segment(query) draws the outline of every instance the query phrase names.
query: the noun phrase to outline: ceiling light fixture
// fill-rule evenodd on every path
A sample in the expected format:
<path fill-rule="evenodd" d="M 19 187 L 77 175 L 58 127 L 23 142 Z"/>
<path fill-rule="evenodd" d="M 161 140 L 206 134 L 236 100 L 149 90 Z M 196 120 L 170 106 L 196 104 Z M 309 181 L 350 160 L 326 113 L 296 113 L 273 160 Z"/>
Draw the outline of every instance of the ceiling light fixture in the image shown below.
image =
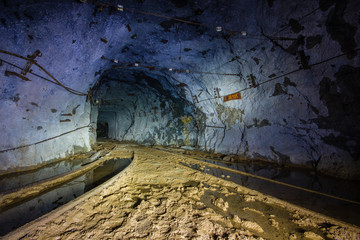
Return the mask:
<path fill-rule="evenodd" d="M 119 11 L 123 11 L 124 9 L 123 5 L 117 5 L 117 10 Z"/>

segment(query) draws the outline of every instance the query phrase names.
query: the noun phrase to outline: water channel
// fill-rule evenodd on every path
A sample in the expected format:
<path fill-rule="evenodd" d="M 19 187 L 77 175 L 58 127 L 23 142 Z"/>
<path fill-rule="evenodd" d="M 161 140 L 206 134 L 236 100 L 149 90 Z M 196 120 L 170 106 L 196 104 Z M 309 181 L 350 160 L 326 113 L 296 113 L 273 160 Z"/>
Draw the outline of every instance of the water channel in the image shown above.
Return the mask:
<path fill-rule="evenodd" d="M 352 181 L 340 179 L 324 175 L 311 170 L 298 168 L 282 167 L 261 161 L 246 161 L 238 163 L 232 163 L 206 159 L 199 159 L 199 164 L 183 164 L 189 167 L 236 183 L 246 187 L 275 197 L 325 215 L 355 225 L 360 226 L 360 205 L 300 190 L 270 182 L 259 179 L 220 169 L 202 166 L 201 162 L 207 162 L 232 169 L 264 177 L 281 182 L 286 183 L 327 194 L 355 201 L 360 202 L 360 181 Z"/>
<path fill-rule="evenodd" d="M 126 159 L 116 158 L 108 160 L 101 165 L 70 181 L 51 189 L 45 193 L 30 199 L 25 200 L 9 207 L 1 210 L 0 215 L 0 237 L 15 229 L 43 215 L 76 198 L 95 187 L 103 183 L 120 172 L 131 163 L 131 159 Z M 46 181 L 46 178 L 53 177 L 82 167 L 89 163 L 89 159 L 78 159 L 74 161 L 64 161 L 49 165 L 37 170 L 16 174 L 12 174 L 0 178 L 0 194 L 12 192 L 24 187 Z"/>

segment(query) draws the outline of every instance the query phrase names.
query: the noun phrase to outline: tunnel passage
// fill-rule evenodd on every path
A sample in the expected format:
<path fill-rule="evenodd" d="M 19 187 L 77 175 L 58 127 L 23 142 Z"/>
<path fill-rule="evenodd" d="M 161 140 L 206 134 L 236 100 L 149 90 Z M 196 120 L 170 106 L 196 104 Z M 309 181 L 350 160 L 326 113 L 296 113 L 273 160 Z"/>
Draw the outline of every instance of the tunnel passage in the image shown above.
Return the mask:
<path fill-rule="evenodd" d="M 71 155 L 80 151 L 89 151 L 96 140 L 95 124 L 99 112 L 99 131 L 104 122 L 108 123 L 107 137 L 150 144 L 182 144 L 197 145 L 200 150 L 239 155 L 244 158 L 258 158 L 283 165 L 301 165 L 342 178 L 359 179 L 360 160 L 359 162 L 358 111 L 356 105 L 359 53 L 360 49 L 353 49 L 353 53 L 346 52 L 359 45 L 358 1 L 293 1 L 285 5 L 277 1 L 196 1 L 180 4 L 176 1 L 124 1 L 123 8 L 114 3 L 99 4 L 92 1 L 0 1 L 1 63 L 1 81 L 0 127 L 3 139 L 0 143 L 0 170 L 6 171 L 20 167 L 28 167 Z M 125 65 L 134 66 L 129 70 L 113 71 L 103 78 L 103 95 L 99 97 L 100 111 L 90 115 L 92 107 L 89 100 L 94 84 L 110 65 L 121 67 Z M 186 103 L 177 84 L 186 84 L 193 94 L 186 94 L 186 99 L 194 102 L 203 113 L 204 132 L 195 124 L 196 114 Z M 121 95 L 104 93 L 115 91 L 114 87 L 121 89 Z M 44 68 L 51 76 L 38 68 L 37 64 Z M 35 60 L 25 56 L 37 56 Z M 110 89 L 104 88 L 106 81 Z"/>
<path fill-rule="evenodd" d="M 131 70 L 120 71 L 116 70 L 109 70 L 101 79 L 97 85 L 96 97 L 98 102 L 98 114 L 97 127 L 98 138 L 105 137 L 122 141 L 134 141 L 142 144 L 151 145 L 157 144 L 161 145 L 190 146 L 197 146 L 197 142 L 199 131 L 198 125 L 196 119 L 195 108 L 192 103 L 188 102 L 184 96 L 184 89 L 180 89 L 170 84 L 165 77 L 158 75 L 141 71 Z"/>
<path fill-rule="evenodd" d="M 103 121 L 100 120 L 102 119 L 98 119 L 97 126 L 97 130 L 96 132 L 98 140 L 100 138 L 108 138 L 109 134 L 109 130 L 108 123 Z M 100 115 L 103 117 L 105 114 Z"/>

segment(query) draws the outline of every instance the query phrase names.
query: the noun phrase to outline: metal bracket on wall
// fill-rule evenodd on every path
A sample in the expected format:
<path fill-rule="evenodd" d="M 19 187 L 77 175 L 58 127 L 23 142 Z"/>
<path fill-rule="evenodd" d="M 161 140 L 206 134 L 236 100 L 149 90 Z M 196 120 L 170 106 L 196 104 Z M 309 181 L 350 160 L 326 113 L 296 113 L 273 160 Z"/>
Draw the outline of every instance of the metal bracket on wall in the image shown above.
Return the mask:
<path fill-rule="evenodd" d="M 5 76 L 9 77 L 10 76 L 15 76 L 20 78 L 25 81 L 31 81 L 31 80 L 24 76 L 18 73 L 6 70 L 5 72 Z"/>
<path fill-rule="evenodd" d="M 219 88 L 214 88 L 214 92 L 215 98 L 220 98 L 221 97 L 219 92 Z"/>
<path fill-rule="evenodd" d="M 22 75 L 26 75 L 29 72 L 31 72 L 31 69 L 30 69 L 35 62 L 36 64 L 36 62 L 35 58 L 37 57 L 41 57 L 42 55 L 40 51 L 41 50 L 36 50 L 31 56 L 27 56 L 29 59 L 25 66 L 21 72 Z"/>
<path fill-rule="evenodd" d="M 248 82 L 251 88 L 256 88 L 258 85 L 255 80 L 255 76 L 252 74 L 251 74 L 247 76 Z"/>
<path fill-rule="evenodd" d="M 87 94 L 86 98 L 86 102 L 90 102 L 91 105 L 94 105 L 93 90 L 93 88 L 90 88 Z"/>
<path fill-rule="evenodd" d="M 63 122 L 71 122 L 71 120 L 70 119 L 66 119 L 64 120 L 60 120 L 61 124 Z"/>
<path fill-rule="evenodd" d="M 60 118 L 65 117 L 70 117 L 74 115 L 70 113 L 62 113 L 60 116 Z M 60 121 L 61 123 L 66 122 L 71 122 L 71 119 L 65 118 L 67 119 L 60 119 Z"/>

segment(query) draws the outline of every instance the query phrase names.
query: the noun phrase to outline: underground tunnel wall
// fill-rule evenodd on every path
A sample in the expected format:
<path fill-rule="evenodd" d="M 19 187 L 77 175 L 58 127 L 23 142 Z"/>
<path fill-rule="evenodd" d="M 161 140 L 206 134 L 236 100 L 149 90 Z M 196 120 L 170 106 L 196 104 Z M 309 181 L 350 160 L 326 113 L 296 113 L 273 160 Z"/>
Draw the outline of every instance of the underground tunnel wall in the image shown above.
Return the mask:
<path fill-rule="evenodd" d="M 247 158 L 259 158 L 285 165 L 289 163 L 309 166 L 339 177 L 350 178 L 359 178 L 360 163 L 359 156 L 359 76 L 359 55 L 357 51 L 348 53 L 359 45 L 358 1 L 292 1 L 285 4 L 280 1 L 186 1 L 180 6 L 174 1 L 149 0 L 125 2 L 128 7 L 196 21 L 206 26 L 191 25 L 153 16 L 148 16 L 98 5 L 91 2 L 83 3 L 79 1 L 0 1 L 0 49 L 31 56 L 38 48 L 43 56 L 35 59 L 63 84 L 86 94 L 102 76 L 107 69 L 127 63 L 163 67 L 158 69 L 139 67 L 147 74 L 152 72 L 166 79 L 185 98 L 196 106 L 190 115 L 200 124 L 196 139 L 197 146 L 203 150 L 242 155 Z M 5 70 L 16 72 L 22 71 L 2 62 L 0 106 L 1 135 L 0 150 L 9 149 L 38 142 L 78 128 L 97 120 L 97 106 L 91 107 L 85 96 L 76 96 L 29 73 L 25 76 L 33 81 L 25 81 L 15 76 L 4 77 Z M 65 136 L 29 147 L 0 153 L 1 164 L 0 169 L 33 165 L 79 151 L 87 151 L 95 140 L 96 135 L 85 128 Z M 1 53 L 1 58 L 24 68 L 27 62 Z M 242 90 L 241 99 L 224 102 L 223 96 Z M 141 135 L 136 140 L 159 139 L 159 143 L 169 144 L 159 136 Z M 234 32 L 213 30 L 219 25 L 227 29 L 248 32 L 246 36 Z M 257 83 L 270 81 L 255 88 L 250 87 L 252 78 Z M 126 134 L 125 139 L 136 138 L 135 133 Z M 42 73 L 33 65 L 33 73 Z M 216 98 L 215 87 L 222 97 Z M 183 134 L 179 132 L 179 140 L 184 139 Z M 330 61 L 320 62 L 344 54 Z M 182 70 L 169 72 L 169 68 Z M 194 95 L 200 103 L 193 102 Z M 72 113 L 71 117 L 61 116 Z"/>
<path fill-rule="evenodd" d="M 150 145 L 161 145 L 188 146 L 197 147 L 197 141 L 199 132 L 194 105 L 179 95 L 178 90 L 169 84 L 168 80 L 162 76 L 154 74 L 135 71 L 109 71 L 100 81 L 101 83 L 96 92 L 96 98 L 99 99 L 99 107 L 98 122 L 108 123 L 108 137 L 114 139 L 122 141 L 132 141 L 143 144 Z"/>

